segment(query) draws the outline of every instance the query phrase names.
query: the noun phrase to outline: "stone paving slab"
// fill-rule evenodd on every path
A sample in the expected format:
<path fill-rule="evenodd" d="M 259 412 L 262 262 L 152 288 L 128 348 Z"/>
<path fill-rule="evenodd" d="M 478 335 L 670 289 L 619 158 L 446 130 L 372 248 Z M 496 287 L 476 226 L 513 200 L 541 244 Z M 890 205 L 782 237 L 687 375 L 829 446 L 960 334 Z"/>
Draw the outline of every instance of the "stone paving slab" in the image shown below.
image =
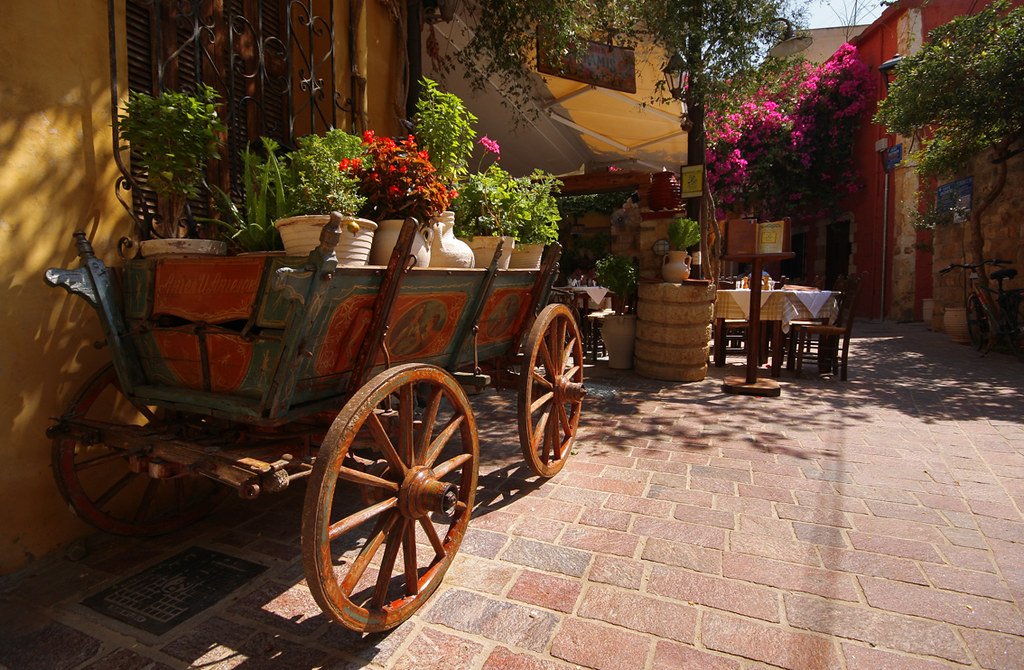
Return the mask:
<path fill-rule="evenodd" d="M 298 541 L 302 487 L 278 497 L 224 505 L 211 518 L 175 535 L 147 541 L 96 535 L 86 540 L 87 555 L 77 563 L 54 555 L 0 580 L 0 665 L 13 670 L 95 668 L 346 668 L 514 670 L 727 668 L 864 669 L 1024 668 L 1024 365 L 1002 354 L 982 358 L 921 325 L 858 324 L 848 384 L 827 377 L 783 378 L 783 395 L 776 399 L 724 395 L 719 389 L 725 370 L 712 368 L 708 380 L 689 384 L 658 383 L 597 365 L 588 369 L 590 389 L 576 452 L 563 472 L 548 482 L 537 482 L 520 462 L 513 395 L 488 392 L 473 398 L 483 448 L 478 501 L 466 540 L 442 587 L 415 617 L 390 633 L 360 637 L 332 623 L 318 609 L 304 583 Z M 77 604 L 87 595 L 194 544 L 268 565 L 267 571 L 219 604 L 158 638 L 113 621 Z"/>

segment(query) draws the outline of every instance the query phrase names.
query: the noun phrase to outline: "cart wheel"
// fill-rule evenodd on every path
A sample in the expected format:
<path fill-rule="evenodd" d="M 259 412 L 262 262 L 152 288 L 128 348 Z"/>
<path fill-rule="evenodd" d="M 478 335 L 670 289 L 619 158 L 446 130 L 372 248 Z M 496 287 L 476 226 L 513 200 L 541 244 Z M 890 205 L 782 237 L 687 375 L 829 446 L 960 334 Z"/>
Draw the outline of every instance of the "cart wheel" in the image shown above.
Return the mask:
<path fill-rule="evenodd" d="M 307 488 L 302 525 L 302 547 L 306 580 L 315 599 L 324 612 L 353 631 L 372 632 L 393 628 L 409 618 L 434 592 L 455 556 L 468 525 L 476 489 L 479 459 L 476 425 L 468 399 L 456 380 L 441 368 L 423 364 L 404 364 L 378 374 L 352 397 L 336 418 L 321 446 Z M 364 455 L 356 458 L 349 449 L 369 436 L 386 467 L 366 468 Z M 351 486 L 336 487 L 341 479 L 381 492 L 374 496 L 361 495 Z"/>
<path fill-rule="evenodd" d="M 171 532 L 198 520 L 211 510 L 220 487 L 214 482 L 200 477 L 185 476 L 165 479 L 150 478 L 142 465 L 145 454 L 114 448 L 99 442 L 85 442 L 77 438 L 64 436 L 53 439 L 52 466 L 58 487 L 71 508 L 81 519 L 101 530 L 120 535 L 157 535 Z M 133 406 L 122 393 L 113 367 L 108 365 L 97 373 L 79 392 L 64 416 L 141 425 L 158 425 L 171 420 L 154 408 Z"/>
<path fill-rule="evenodd" d="M 527 339 L 524 364 L 520 374 L 518 402 L 519 438 L 524 458 L 533 472 L 544 478 L 553 476 L 561 470 L 570 454 L 578 426 L 582 402 L 586 392 L 583 386 L 583 355 L 581 335 L 572 313 L 564 304 L 550 304 L 537 317 Z"/>

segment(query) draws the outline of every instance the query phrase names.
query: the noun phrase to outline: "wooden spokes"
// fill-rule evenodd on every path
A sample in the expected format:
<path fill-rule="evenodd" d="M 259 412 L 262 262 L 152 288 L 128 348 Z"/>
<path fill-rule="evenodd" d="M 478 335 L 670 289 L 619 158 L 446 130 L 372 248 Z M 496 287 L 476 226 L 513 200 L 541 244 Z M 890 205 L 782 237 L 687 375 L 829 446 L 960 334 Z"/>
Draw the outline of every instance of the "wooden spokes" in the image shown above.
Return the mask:
<path fill-rule="evenodd" d="M 93 441 L 85 442 L 70 436 L 60 436 L 54 439 L 52 450 L 52 469 L 61 494 L 79 517 L 100 530 L 120 535 L 156 535 L 171 532 L 192 523 L 209 512 L 216 500 L 220 487 L 211 480 L 186 475 L 156 479 L 149 476 L 146 465 L 147 449 L 124 450 Z M 79 392 L 65 413 L 65 417 L 144 426 L 157 428 L 171 420 L 153 408 L 133 406 L 122 393 L 112 366 L 107 366 L 88 381 Z"/>
<path fill-rule="evenodd" d="M 479 460 L 476 426 L 467 397 L 453 377 L 443 370 L 431 365 L 407 364 L 380 373 L 353 396 L 335 419 L 320 449 L 307 489 L 303 515 L 302 544 L 306 583 L 323 611 L 350 629 L 362 632 L 380 631 L 397 626 L 422 605 L 439 584 L 456 553 L 467 528 L 475 494 Z M 362 449 L 357 457 L 351 447 L 372 445 L 373 455 Z"/>
<path fill-rule="evenodd" d="M 520 376 L 518 403 L 519 437 L 524 457 L 531 470 L 541 477 L 551 477 L 561 470 L 570 454 L 575 438 L 585 391 L 583 387 L 583 353 L 580 332 L 571 311 L 563 305 L 554 304 L 546 307 L 537 318 L 526 341 L 524 361 Z"/>

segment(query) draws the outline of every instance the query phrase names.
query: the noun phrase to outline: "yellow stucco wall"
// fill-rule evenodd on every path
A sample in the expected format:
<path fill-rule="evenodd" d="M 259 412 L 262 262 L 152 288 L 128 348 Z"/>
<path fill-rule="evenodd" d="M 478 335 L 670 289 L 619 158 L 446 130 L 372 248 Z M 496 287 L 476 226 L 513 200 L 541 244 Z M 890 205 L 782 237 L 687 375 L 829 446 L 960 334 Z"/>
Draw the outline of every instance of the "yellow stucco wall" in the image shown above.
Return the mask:
<path fill-rule="evenodd" d="M 32 2 L 0 2 L 0 263 L 5 270 L 0 299 L 3 327 L 0 331 L 0 496 L 0 573 L 7 573 L 91 531 L 67 510 L 50 474 L 50 443 L 44 434 L 50 418 L 60 415 L 79 386 L 109 359 L 109 353 L 92 346 L 103 334 L 93 311 L 81 300 L 44 285 L 41 274 L 48 267 L 77 267 L 70 234 L 84 229 L 103 261 L 116 264 L 116 240 L 130 231 L 129 220 L 114 197 L 113 184 L 117 174 L 112 155 L 106 3 L 95 0 L 36 0 Z M 367 2 L 369 121 L 383 133 L 397 130 L 394 110 L 397 34 L 378 2 Z M 337 30 L 339 43 L 347 40 L 347 30 Z M 348 91 L 347 75 L 338 86 Z M 340 53 L 347 53 L 347 45 L 339 44 Z"/>

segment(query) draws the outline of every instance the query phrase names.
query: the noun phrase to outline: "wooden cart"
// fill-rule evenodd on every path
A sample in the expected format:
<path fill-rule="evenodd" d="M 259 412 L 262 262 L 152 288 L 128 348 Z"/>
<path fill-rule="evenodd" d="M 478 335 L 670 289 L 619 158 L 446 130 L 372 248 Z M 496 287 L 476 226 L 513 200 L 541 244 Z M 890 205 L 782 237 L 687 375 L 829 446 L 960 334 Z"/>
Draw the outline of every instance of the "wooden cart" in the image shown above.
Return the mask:
<path fill-rule="evenodd" d="M 81 264 L 77 270 L 48 269 L 45 280 L 87 300 L 99 314 L 114 361 L 87 383 L 48 434 L 53 438 L 53 471 L 63 495 L 80 518 L 105 531 L 122 534 L 158 534 L 181 528 L 205 514 L 226 485 L 245 498 L 282 491 L 296 479 L 308 479 L 300 539 L 307 584 L 324 613 L 353 630 L 368 632 L 392 628 L 408 618 L 436 589 L 458 550 L 473 509 L 479 463 L 476 422 L 463 385 L 517 388 L 520 447 L 531 470 L 544 478 L 558 473 L 571 453 L 584 396 L 581 339 L 574 318 L 564 305 L 546 304 L 557 266 L 558 248 L 549 249 L 539 270 L 496 270 L 497 255 L 486 270 L 411 268 L 415 221 L 407 221 L 388 267 L 337 267 L 334 250 L 341 236 L 340 219 L 332 219 L 309 258 L 257 255 L 222 258 L 131 260 L 117 273 L 97 259 L 83 232 L 75 234 Z"/>

